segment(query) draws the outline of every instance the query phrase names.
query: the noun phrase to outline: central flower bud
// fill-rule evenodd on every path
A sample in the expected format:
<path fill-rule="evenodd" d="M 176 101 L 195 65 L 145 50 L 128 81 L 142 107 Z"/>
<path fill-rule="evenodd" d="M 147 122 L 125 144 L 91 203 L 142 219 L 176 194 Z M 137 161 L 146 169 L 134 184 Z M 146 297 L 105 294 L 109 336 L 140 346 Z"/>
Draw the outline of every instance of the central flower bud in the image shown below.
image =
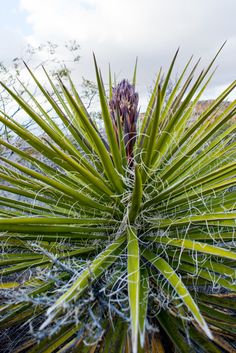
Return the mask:
<path fill-rule="evenodd" d="M 135 142 L 136 136 L 136 127 L 138 115 L 139 115 L 138 106 L 139 97 L 137 92 L 135 92 L 135 87 L 128 82 L 128 80 L 123 79 L 112 91 L 112 98 L 109 103 L 110 111 L 113 123 L 114 129 L 115 129 L 118 143 L 119 143 L 118 130 L 119 119 L 123 131 L 126 154 L 129 164 L 132 164 L 133 154 L 133 147 Z"/>

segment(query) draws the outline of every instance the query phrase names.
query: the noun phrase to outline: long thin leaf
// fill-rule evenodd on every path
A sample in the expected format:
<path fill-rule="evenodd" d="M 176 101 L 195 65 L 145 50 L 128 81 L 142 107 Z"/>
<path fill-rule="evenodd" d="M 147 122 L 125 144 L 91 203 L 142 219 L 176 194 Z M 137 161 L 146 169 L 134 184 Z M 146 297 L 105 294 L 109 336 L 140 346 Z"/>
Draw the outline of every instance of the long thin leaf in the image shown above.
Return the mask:
<path fill-rule="evenodd" d="M 169 264 L 162 258 L 158 256 L 146 249 L 142 249 L 142 254 L 152 265 L 156 267 L 159 272 L 165 277 L 185 304 L 199 325 L 209 338 L 212 339 L 212 334 L 209 329 L 207 324 L 201 314 L 197 305 L 194 301 L 189 292 L 183 283 L 180 278 Z"/>
<path fill-rule="evenodd" d="M 140 296 L 140 263 L 139 246 L 136 232 L 134 227 L 129 227 L 127 231 L 127 240 L 128 242 L 127 247 L 128 255 L 127 264 L 128 278 L 127 276 L 128 283 L 129 305 L 130 309 L 131 319 L 132 341 L 132 347 L 133 353 L 138 353 L 139 324 L 139 318 Z"/>

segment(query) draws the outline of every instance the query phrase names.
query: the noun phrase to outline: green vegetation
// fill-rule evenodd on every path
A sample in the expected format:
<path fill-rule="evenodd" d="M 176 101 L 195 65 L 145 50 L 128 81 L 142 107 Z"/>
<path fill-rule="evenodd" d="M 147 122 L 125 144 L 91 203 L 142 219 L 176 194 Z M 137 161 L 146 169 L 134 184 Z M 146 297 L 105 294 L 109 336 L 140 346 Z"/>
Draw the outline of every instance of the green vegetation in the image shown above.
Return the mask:
<path fill-rule="evenodd" d="M 43 136 L 38 136 L 4 113 L 0 117 L 0 121 L 33 149 L 36 153 L 30 154 L 1 139 L 4 148 L 20 156 L 20 162 L 1 156 L 1 167 L 0 225 L 2 254 L 0 258 L 1 290 L 2 296 L 0 326 L 12 342 L 11 352 L 110 352 L 150 353 L 159 352 L 234 352 L 236 335 L 235 314 L 236 279 L 235 224 L 236 215 L 235 196 L 236 175 L 235 124 L 227 125 L 236 112 L 236 100 L 214 119 L 219 106 L 235 88 L 236 80 L 194 121 L 190 121 L 195 107 L 212 77 L 211 71 L 218 53 L 206 69 L 195 76 L 198 63 L 191 68 L 191 57 L 169 95 L 167 90 L 177 56 L 177 52 L 165 76 L 159 72 L 143 121 L 138 121 L 138 95 L 136 91 L 136 64 L 132 84 L 125 80 L 114 87 L 110 76 L 109 103 L 101 75 L 95 59 L 97 83 L 105 132 L 98 130 L 82 102 L 72 80 L 68 76 L 69 88 L 59 78 L 60 90 L 44 69 L 55 96 L 50 95 L 28 68 L 32 78 L 47 101 L 43 107 L 29 91 L 30 103 L 4 84 L 4 88 L 25 113 L 43 130 Z"/>

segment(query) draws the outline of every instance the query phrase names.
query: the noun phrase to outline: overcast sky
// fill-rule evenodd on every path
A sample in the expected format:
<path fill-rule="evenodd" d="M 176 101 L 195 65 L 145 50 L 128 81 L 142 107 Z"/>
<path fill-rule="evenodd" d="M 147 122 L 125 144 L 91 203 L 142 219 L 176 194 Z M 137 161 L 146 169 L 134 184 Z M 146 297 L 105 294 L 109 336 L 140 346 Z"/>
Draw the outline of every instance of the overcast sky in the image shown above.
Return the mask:
<path fill-rule="evenodd" d="M 176 70 L 176 76 L 192 53 L 197 58 L 202 56 L 202 65 L 206 64 L 225 40 L 228 42 L 217 61 L 219 66 L 212 84 L 205 97 L 214 97 L 227 85 L 235 79 L 236 65 L 236 27 L 235 23 L 236 5 L 236 0 L 113 0 L 0 0 L 1 5 L 0 20 L 0 50 L 1 54 L 0 61 L 6 61 L 16 56 L 22 56 L 25 48 L 28 43 L 36 46 L 43 42 L 50 40 L 59 44 L 69 40 L 77 40 L 81 47 L 81 59 L 78 65 L 78 76 L 82 75 L 91 79 L 95 78 L 92 57 L 93 50 L 105 75 L 106 74 L 109 61 L 119 78 L 130 77 L 136 56 L 139 58 L 138 87 L 142 100 L 147 89 L 151 84 L 160 66 L 166 67 L 170 61 L 177 47 L 181 48 Z"/>

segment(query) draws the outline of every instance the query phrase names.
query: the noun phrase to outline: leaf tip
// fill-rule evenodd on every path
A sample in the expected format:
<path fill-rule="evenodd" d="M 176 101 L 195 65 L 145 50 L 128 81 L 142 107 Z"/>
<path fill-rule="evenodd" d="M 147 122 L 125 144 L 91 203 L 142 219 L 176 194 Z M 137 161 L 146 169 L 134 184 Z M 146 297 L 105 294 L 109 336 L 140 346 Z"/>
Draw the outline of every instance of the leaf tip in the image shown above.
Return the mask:
<path fill-rule="evenodd" d="M 212 340 L 214 339 L 213 335 L 206 322 L 204 321 L 203 325 L 201 326 L 203 330 L 209 339 Z"/>

